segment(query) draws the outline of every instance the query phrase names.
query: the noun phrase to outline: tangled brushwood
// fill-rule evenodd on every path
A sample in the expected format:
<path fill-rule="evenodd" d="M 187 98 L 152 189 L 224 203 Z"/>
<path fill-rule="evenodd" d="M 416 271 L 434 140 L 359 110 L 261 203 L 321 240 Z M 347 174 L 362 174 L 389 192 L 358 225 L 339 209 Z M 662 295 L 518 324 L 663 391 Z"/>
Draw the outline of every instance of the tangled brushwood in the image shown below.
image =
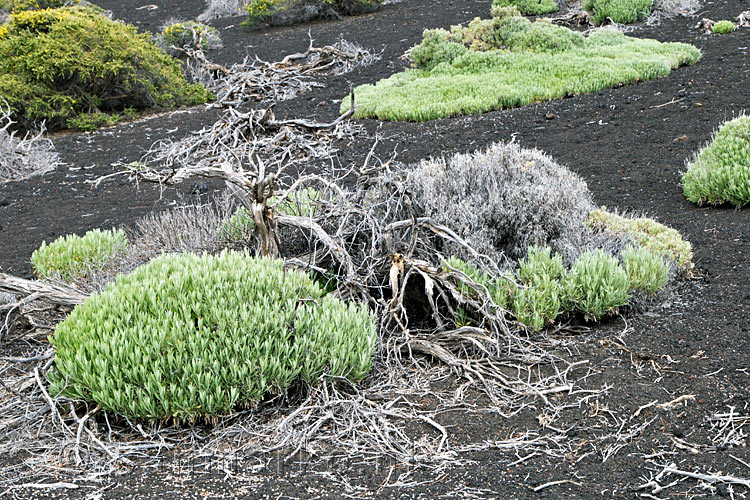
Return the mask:
<path fill-rule="evenodd" d="M 43 124 L 37 133 L 26 132 L 21 138 L 13 128 L 14 123 L 11 117 L 11 111 L 5 102 L 0 102 L 0 183 L 21 180 L 40 175 L 55 169 L 60 163 L 59 156 L 50 140 L 44 137 L 45 129 Z"/>

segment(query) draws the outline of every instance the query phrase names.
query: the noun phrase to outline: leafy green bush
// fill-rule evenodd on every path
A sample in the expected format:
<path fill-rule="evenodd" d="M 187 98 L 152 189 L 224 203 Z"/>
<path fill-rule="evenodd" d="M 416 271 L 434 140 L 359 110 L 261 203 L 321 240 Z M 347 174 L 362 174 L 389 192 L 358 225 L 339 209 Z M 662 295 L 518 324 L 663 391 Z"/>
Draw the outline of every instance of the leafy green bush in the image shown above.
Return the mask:
<path fill-rule="evenodd" d="M 721 35 L 730 33 L 735 31 L 736 27 L 733 22 L 726 20 L 716 21 L 712 27 L 712 32 L 716 34 L 720 34 Z"/>
<path fill-rule="evenodd" d="M 259 401 L 266 395 L 281 393 L 298 379 L 313 383 L 323 374 L 360 380 L 370 371 L 376 337 L 374 320 L 368 308 L 323 295 L 322 289 L 305 274 L 284 270 L 281 260 L 252 258 L 243 253 L 225 252 L 217 256 L 188 254 L 162 256 L 109 284 L 102 293 L 92 295 L 59 325 L 49 340 L 55 349 L 55 366 L 49 375 L 51 393 L 95 402 L 103 408 L 132 418 L 192 420 L 224 414 Z"/>
<path fill-rule="evenodd" d="M 463 273 L 472 281 L 478 285 L 485 287 L 489 296 L 495 304 L 505 309 L 509 307 L 513 294 L 514 287 L 511 281 L 502 276 L 498 279 L 493 278 L 486 273 L 480 270 L 474 265 L 456 257 L 452 257 L 442 262 L 442 269 L 447 272 L 456 271 Z M 462 295 L 473 298 L 474 292 L 471 287 L 460 281 L 457 288 Z"/>
<path fill-rule="evenodd" d="M 682 238 L 679 232 L 649 218 L 630 218 L 609 212 L 604 207 L 591 212 L 587 224 L 593 229 L 599 231 L 610 231 L 623 234 L 627 236 L 638 245 L 654 252 L 663 258 L 674 263 L 683 273 L 690 274 L 694 266 L 692 261 L 693 255 L 691 243 Z"/>
<path fill-rule="evenodd" d="M 513 6 L 517 7 L 520 12 L 525 15 L 541 15 L 557 11 L 558 10 L 558 6 L 555 0 L 493 0 L 492 7 L 492 14 L 494 18 L 498 8 Z"/>
<path fill-rule="evenodd" d="M 641 291 L 650 297 L 665 288 L 669 278 L 669 267 L 662 257 L 655 252 L 643 247 L 629 247 L 622 254 L 624 267 L 627 274 L 630 285 L 630 290 Z"/>
<path fill-rule="evenodd" d="M 182 47 L 196 48 L 200 47 L 206 51 L 223 47 L 220 35 L 217 29 L 202 23 L 193 21 L 187 21 L 185 22 L 178 22 L 167 25 L 163 29 L 156 37 L 157 44 L 164 50 L 173 55 L 180 53 L 171 47 L 184 48 Z"/>
<path fill-rule="evenodd" d="M 12 7 L 13 12 L 17 12 L 29 10 L 38 10 L 63 7 L 63 6 L 81 3 L 77 0 L 6 0 L 4 4 Z M 4 3 L 0 2 L 0 6 Z"/>
<path fill-rule="evenodd" d="M 566 302 L 565 291 L 561 279 L 564 273 L 563 261 L 560 255 L 552 256 L 550 248 L 530 247 L 526 258 L 519 261 L 517 275 L 522 286 L 516 289 L 513 298 L 513 313 L 518 321 L 526 325 L 536 332 L 554 321 L 562 313 L 562 305 Z"/>
<path fill-rule="evenodd" d="M 498 109 L 520 106 L 533 102 L 592 92 L 668 75 L 674 67 L 695 63 L 700 57 L 700 50 L 690 45 L 679 43 L 661 43 L 654 40 L 630 38 L 620 33 L 596 32 L 587 37 L 571 30 L 544 22 L 532 23 L 524 17 L 507 15 L 486 20 L 476 19 L 467 26 L 454 26 L 450 32 L 443 30 L 426 30 L 422 44 L 411 50 L 416 68 L 396 74 L 373 85 L 361 85 L 355 89 L 358 107 L 355 116 L 392 120 L 424 121 L 461 114 L 477 114 Z M 349 111 L 350 99 L 342 99 L 341 112 Z"/>
<path fill-rule="evenodd" d="M 730 203 L 740 208 L 750 202 L 750 116 L 744 115 L 724 123 L 714 135 L 710 144 L 702 149 L 688 166 L 687 172 L 682 176 L 683 191 L 688 200 L 700 205 Z"/>
<path fill-rule="evenodd" d="M 123 230 L 119 229 L 105 230 L 96 229 L 86 232 L 83 236 L 69 235 L 58 238 L 49 244 L 44 243 L 32 254 L 31 261 L 37 275 L 48 278 L 57 278 L 66 281 L 70 281 L 88 276 L 103 266 L 109 259 L 123 253 L 126 249 L 128 242 Z"/>
<path fill-rule="evenodd" d="M 604 23 L 609 19 L 613 22 L 623 24 L 632 23 L 645 18 L 650 14 L 653 0 L 584 0 L 582 8 L 593 13 L 592 22 L 597 25 Z"/>
<path fill-rule="evenodd" d="M 599 249 L 584 253 L 577 259 L 567 276 L 564 284 L 568 300 L 589 320 L 597 320 L 606 315 L 614 313 L 618 308 L 627 304 L 630 297 L 629 291 L 630 287 L 627 274 L 616 258 Z"/>
<path fill-rule="evenodd" d="M 262 21 L 275 25 L 305 22 L 315 19 L 328 18 L 366 13 L 375 10 L 381 4 L 382 0 L 251 0 L 246 7 L 248 16 L 242 25 L 252 25 Z"/>
<path fill-rule="evenodd" d="M 21 11 L 11 14 L 4 35 L 0 34 L 0 93 L 11 106 L 15 121 L 30 129 L 35 121 L 45 120 L 49 129 L 57 129 L 77 123 L 76 119 L 91 113 L 111 114 L 128 107 L 138 109 L 203 103 L 212 96 L 201 84 L 187 84 L 178 61 L 159 50 L 145 34 L 138 34 L 135 27 L 110 20 L 91 7 L 66 7 L 53 9 Z"/>

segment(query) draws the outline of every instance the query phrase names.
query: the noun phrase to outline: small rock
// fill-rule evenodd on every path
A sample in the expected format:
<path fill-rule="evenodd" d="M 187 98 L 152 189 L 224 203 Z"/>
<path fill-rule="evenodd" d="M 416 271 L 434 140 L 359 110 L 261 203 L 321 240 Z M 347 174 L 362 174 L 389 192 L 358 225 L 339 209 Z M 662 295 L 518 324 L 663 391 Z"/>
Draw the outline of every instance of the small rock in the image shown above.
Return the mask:
<path fill-rule="evenodd" d="M 701 104 L 703 103 L 698 102 L 694 103 L 694 107 L 696 108 L 700 108 L 704 106 Z"/>
<path fill-rule="evenodd" d="M 688 138 L 688 136 L 683 134 L 677 137 L 672 141 L 674 142 L 685 142 Z"/>
<path fill-rule="evenodd" d="M 555 114 L 551 112 L 547 112 L 545 115 L 545 117 L 547 120 L 551 120 L 555 118 L 556 118 L 556 116 Z"/>

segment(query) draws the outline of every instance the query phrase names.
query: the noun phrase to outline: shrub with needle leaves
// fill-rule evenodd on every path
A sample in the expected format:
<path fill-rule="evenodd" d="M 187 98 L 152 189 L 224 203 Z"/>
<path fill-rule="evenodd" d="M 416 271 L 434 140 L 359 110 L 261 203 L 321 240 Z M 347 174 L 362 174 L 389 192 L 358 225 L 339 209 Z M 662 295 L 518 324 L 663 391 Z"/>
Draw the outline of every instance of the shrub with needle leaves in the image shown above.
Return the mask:
<path fill-rule="evenodd" d="M 35 271 L 40 277 L 60 279 L 69 282 L 89 276 L 104 266 L 109 259 L 125 252 L 128 242 L 123 229 L 117 229 L 105 230 L 95 229 L 87 232 L 82 237 L 72 234 L 60 237 L 49 244 L 45 242 L 32 254 L 31 261 Z"/>
<path fill-rule="evenodd" d="M 540 330 L 548 324 L 553 323 L 562 311 L 561 307 L 565 301 L 564 290 L 560 279 L 564 272 L 562 257 L 558 255 L 552 256 L 551 248 L 529 247 L 528 256 L 520 261 L 517 273 L 518 279 L 523 286 L 516 289 L 513 298 L 513 313 L 518 321 L 536 331 Z"/>
<path fill-rule="evenodd" d="M 216 256 L 188 254 L 161 256 L 110 283 L 101 294 L 93 294 L 58 325 L 50 340 L 55 349 L 55 365 L 49 376 L 51 394 L 93 401 L 104 409 L 132 418 L 192 420 L 226 414 L 237 408 L 253 405 L 269 394 L 280 394 L 298 379 L 314 384 L 322 374 L 360 381 L 370 370 L 376 337 L 374 320 L 368 308 L 326 296 L 320 286 L 305 274 L 284 270 L 282 260 L 251 257 L 244 253 L 224 252 Z"/>
<path fill-rule="evenodd" d="M 687 171 L 682 178 L 683 191 L 688 200 L 700 205 L 730 203 L 738 207 L 750 204 L 750 116 L 743 115 L 724 123 L 714 135 L 712 142 L 700 151 L 689 165 Z"/>
<path fill-rule="evenodd" d="M 583 313 L 588 320 L 597 320 L 606 315 L 614 313 L 618 308 L 627 304 L 630 297 L 629 291 L 630 287 L 627 274 L 616 258 L 599 249 L 584 253 L 578 258 L 566 278 L 565 285 L 568 298 L 577 310 Z"/>
<path fill-rule="evenodd" d="M 582 5 L 583 9 L 588 11 L 593 12 L 592 22 L 597 25 L 604 23 L 609 19 L 615 23 L 624 24 L 632 23 L 645 18 L 650 14 L 653 0 L 584 0 Z"/>
<path fill-rule="evenodd" d="M 736 28 L 735 24 L 731 21 L 725 20 L 715 22 L 711 29 L 713 33 L 721 35 L 726 34 L 733 32 Z"/>
<path fill-rule="evenodd" d="M 554 12 L 558 10 L 558 6 L 555 0 L 493 0 L 492 7 L 492 11 L 493 18 L 500 8 L 514 6 L 519 10 L 521 14 L 528 15 L 540 15 Z"/>
<path fill-rule="evenodd" d="M 629 247 L 622 254 L 623 263 L 630 283 L 630 289 L 636 291 L 640 291 L 644 293 L 648 296 L 652 296 L 665 288 L 669 278 L 669 267 L 662 257 L 655 252 L 643 247 Z"/>

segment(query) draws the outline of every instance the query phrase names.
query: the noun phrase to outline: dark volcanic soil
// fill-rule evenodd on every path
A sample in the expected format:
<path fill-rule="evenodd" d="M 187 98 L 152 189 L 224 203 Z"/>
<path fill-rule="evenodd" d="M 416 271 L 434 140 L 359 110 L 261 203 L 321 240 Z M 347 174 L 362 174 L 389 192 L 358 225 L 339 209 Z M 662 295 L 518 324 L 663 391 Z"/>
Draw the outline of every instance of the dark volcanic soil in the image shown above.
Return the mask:
<path fill-rule="evenodd" d="M 399 161 L 412 162 L 431 156 L 469 151 L 496 141 L 514 139 L 523 146 L 541 148 L 586 180 L 598 203 L 621 210 L 642 212 L 679 230 L 694 246 L 697 276 L 644 313 L 598 327 L 571 342 L 573 360 L 588 360 L 594 371 L 588 386 L 611 388 L 596 408 L 568 409 L 562 420 L 574 426 L 579 418 L 619 419 L 628 430 L 652 421 L 622 443 L 622 447 L 611 459 L 586 436 L 570 431 L 570 460 L 552 460 L 541 454 L 509 467 L 519 458 L 505 450 L 491 449 L 463 456 L 473 463 L 435 473 L 421 469 L 402 485 L 394 480 L 409 467 L 390 463 L 377 470 L 339 461 L 329 467 L 303 471 L 272 467 L 255 472 L 236 463 L 236 469 L 193 472 L 166 467 L 140 467 L 114 479 L 103 495 L 113 498 L 422 498 L 638 498 L 634 487 L 647 481 L 650 469 L 643 456 L 665 451 L 659 463 L 673 462 L 682 470 L 750 477 L 750 445 L 714 450 L 708 417 L 731 406 L 744 415 L 750 414 L 750 209 L 699 208 L 684 200 L 678 181 L 686 159 L 705 143 L 719 124 L 750 105 L 750 28 L 724 36 L 705 36 L 695 28 L 696 18 L 675 18 L 657 27 L 637 29 L 634 36 L 692 43 L 703 50 L 703 59 L 693 66 L 676 70 L 669 78 L 522 108 L 423 123 L 384 123 L 384 151 L 397 148 Z M 167 137 L 177 138 L 212 122 L 217 115 L 196 107 L 93 133 L 59 135 L 54 141 L 66 165 L 43 177 L 0 186 L 0 270 L 23 276 L 30 274 L 29 257 L 41 241 L 94 228 L 129 224 L 137 217 L 175 202 L 175 192 L 167 192 L 161 200 L 155 188 L 115 180 L 95 189 L 85 181 L 112 172 L 112 162 L 136 159 L 153 141 Z M 292 27 L 243 29 L 238 18 L 216 21 L 227 47 L 212 56 L 221 63 L 236 62 L 251 53 L 272 61 L 307 47 L 309 33 L 321 46 L 342 37 L 384 52 L 382 62 L 324 82 L 327 86 L 278 105 L 276 114 L 330 120 L 349 87 L 388 76 L 405 66 L 397 57 L 419 41 L 423 28 L 445 27 L 488 14 L 489 0 L 408 0 L 366 16 Z M 517 430 L 538 424 L 532 416 L 518 422 L 467 410 L 465 415 L 446 414 L 441 421 L 455 439 L 476 442 L 503 440 Z M 96 3 L 146 30 L 155 30 L 168 17 L 192 18 L 200 12 L 203 2 L 144 0 L 140 2 L 102 1 Z M 748 0 L 707 2 L 700 18 L 731 19 L 750 7 Z M 657 498 L 699 498 L 713 495 L 693 479 L 656 494 Z M 685 394 L 695 397 L 670 409 L 638 408 L 654 401 L 665 403 Z M 748 489 L 719 487 L 714 494 L 741 499 L 750 495 Z M 572 480 L 533 493 L 530 488 L 552 480 Z M 87 491 L 53 491 L 49 495 L 83 497 Z M 354 159 L 370 146 L 363 144 L 346 153 Z M 17 495 L 40 498 L 41 491 L 15 491 Z M 136 9 L 143 3 L 159 6 L 157 10 Z M 191 186 L 185 186 L 181 196 L 191 198 Z M 381 124 L 365 121 L 371 131 Z"/>

